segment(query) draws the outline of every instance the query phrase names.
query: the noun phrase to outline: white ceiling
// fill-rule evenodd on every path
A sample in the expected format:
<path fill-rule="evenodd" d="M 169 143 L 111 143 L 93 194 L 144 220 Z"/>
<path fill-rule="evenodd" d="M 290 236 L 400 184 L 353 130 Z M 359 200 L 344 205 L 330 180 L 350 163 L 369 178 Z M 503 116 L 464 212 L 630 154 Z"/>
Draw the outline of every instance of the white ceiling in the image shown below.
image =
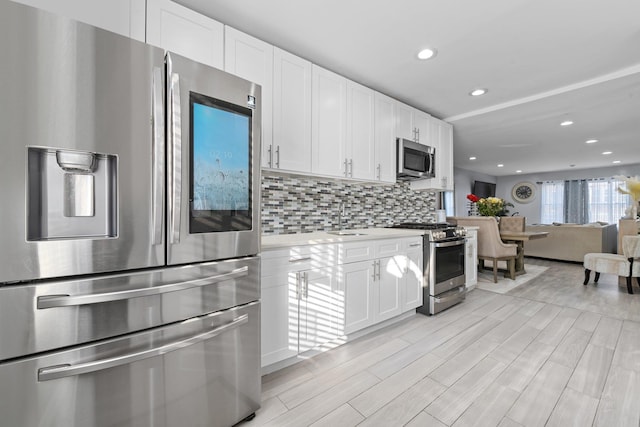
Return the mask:
<path fill-rule="evenodd" d="M 624 165 L 640 162 L 640 0 L 448 0 L 315 0 L 175 0 L 181 4 L 448 121 L 454 124 L 455 166 L 496 176 L 512 175 L 519 169 L 526 173 L 611 166 L 614 159 Z M 426 46 L 435 47 L 439 54 L 429 62 L 416 60 L 416 52 Z M 476 87 L 489 88 L 489 93 L 481 97 L 471 97 L 467 94 Z M 566 128 L 558 125 L 565 118 L 576 123 Z M 599 143 L 587 145 L 584 140 L 597 138 Z"/>

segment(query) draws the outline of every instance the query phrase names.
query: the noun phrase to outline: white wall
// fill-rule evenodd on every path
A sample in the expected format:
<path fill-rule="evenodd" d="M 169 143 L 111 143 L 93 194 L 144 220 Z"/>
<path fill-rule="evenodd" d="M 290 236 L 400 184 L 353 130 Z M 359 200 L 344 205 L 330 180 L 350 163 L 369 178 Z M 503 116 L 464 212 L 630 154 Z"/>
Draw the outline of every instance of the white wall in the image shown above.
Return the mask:
<path fill-rule="evenodd" d="M 454 187 L 455 209 L 455 216 L 468 216 L 468 201 L 466 197 L 468 194 L 472 193 L 473 184 L 476 180 L 493 183 L 497 183 L 495 176 L 480 173 L 458 168 L 454 168 Z M 495 191 L 499 191 L 497 187 Z"/>
<path fill-rule="evenodd" d="M 525 216 L 527 219 L 527 224 L 540 223 L 540 212 L 539 183 L 544 181 L 600 178 L 609 178 L 616 175 L 635 176 L 640 175 L 640 164 L 614 167 L 572 170 L 532 174 L 526 174 L 497 177 L 495 181 L 497 185 L 496 188 L 496 196 L 504 199 L 514 204 L 514 207 L 510 209 L 510 213 L 519 212 L 519 216 Z M 525 204 L 518 203 L 511 197 L 511 192 L 514 185 L 524 181 L 534 183 L 536 188 L 536 196 L 532 202 Z M 458 199 L 458 194 L 456 194 L 456 202 Z M 456 185 L 458 183 L 456 174 Z M 462 197 L 466 197 L 466 192 Z M 458 214 L 457 208 L 455 213 Z"/>

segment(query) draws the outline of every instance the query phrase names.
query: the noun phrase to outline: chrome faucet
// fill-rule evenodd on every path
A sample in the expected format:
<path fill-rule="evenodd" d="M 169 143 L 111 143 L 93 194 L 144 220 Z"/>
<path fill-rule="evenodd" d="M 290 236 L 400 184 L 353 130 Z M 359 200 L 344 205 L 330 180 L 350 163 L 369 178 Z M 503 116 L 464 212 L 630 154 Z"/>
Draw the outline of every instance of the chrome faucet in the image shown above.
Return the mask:
<path fill-rule="evenodd" d="M 341 231 L 342 229 L 342 216 L 344 213 L 345 206 L 343 201 L 341 201 L 339 202 L 338 213 L 338 230 Z"/>

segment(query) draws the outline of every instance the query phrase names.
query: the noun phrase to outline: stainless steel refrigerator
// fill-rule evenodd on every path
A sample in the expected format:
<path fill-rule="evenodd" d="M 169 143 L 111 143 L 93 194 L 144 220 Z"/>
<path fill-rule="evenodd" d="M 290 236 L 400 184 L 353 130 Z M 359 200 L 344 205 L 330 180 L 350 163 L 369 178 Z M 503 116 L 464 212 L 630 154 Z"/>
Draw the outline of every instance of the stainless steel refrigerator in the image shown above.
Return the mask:
<path fill-rule="evenodd" d="M 118 35 L 5 0 L 0 2 L 0 159 L 0 424 L 10 426 L 229 426 L 253 414 L 260 405 L 260 240 L 260 87 L 242 79 Z"/>

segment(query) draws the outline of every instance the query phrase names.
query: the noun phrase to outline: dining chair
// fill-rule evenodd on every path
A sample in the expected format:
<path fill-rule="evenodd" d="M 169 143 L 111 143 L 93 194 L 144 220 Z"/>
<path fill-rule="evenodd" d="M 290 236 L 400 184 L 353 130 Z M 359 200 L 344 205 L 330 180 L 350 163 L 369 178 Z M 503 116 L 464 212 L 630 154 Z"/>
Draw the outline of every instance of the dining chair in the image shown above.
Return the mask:
<path fill-rule="evenodd" d="M 497 269 L 498 261 L 507 261 L 507 271 L 504 276 L 514 280 L 515 278 L 515 265 L 517 254 L 517 245 L 505 243 L 501 240 L 497 220 L 493 217 L 487 217 L 479 216 L 477 217 L 456 217 L 457 225 L 464 226 L 474 226 L 478 227 L 478 260 L 480 269 L 484 269 L 484 261 L 489 259 L 493 263 L 492 267 L 493 273 L 494 283 L 497 283 Z"/>
<path fill-rule="evenodd" d="M 519 216 L 513 216 L 511 217 L 500 217 L 499 222 L 499 232 L 524 232 L 525 228 L 526 218 Z"/>

